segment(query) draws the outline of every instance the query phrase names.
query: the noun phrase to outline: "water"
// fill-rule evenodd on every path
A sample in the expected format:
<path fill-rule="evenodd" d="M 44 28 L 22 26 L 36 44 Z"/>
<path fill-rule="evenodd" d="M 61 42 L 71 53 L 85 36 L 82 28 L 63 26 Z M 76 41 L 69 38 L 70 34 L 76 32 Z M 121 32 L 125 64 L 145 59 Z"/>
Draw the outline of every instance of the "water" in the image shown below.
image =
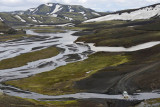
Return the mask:
<path fill-rule="evenodd" d="M 116 52 L 123 51 L 134 51 L 142 49 L 147 48 L 160 44 L 160 42 L 151 42 L 143 44 L 126 49 L 122 47 L 96 47 L 92 45 L 94 44 L 88 44 L 74 43 L 74 42 L 77 38 L 77 36 L 70 35 L 76 31 L 68 31 L 65 33 L 60 33 L 56 34 L 52 33 L 36 33 L 31 30 L 27 30 L 27 34 L 36 35 L 40 36 L 39 37 L 33 38 L 25 38 L 21 40 L 15 41 L 9 41 L 4 43 L 0 43 L 0 60 L 1 60 L 14 57 L 19 55 L 23 53 L 34 52 L 32 51 L 38 50 L 49 47 L 53 45 L 57 47 L 62 48 L 62 50 L 60 54 L 54 57 L 49 58 L 36 61 L 28 63 L 27 65 L 21 67 L 10 69 L 0 70 L 0 82 L 4 82 L 9 80 L 23 78 L 28 77 L 35 74 L 52 70 L 60 66 L 65 65 L 68 63 L 74 62 L 86 59 L 88 55 L 92 53 L 92 50 L 97 52 L 98 51 Z M 94 98 L 119 99 L 123 99 L 122 95 L 108 95 L 104 94 L 88 93 L 80 93 L 65 95 L 56 96 L 52 96 L 44 95 L 32 92 L 21 90 L 17 88 L 0 84 L 0 89 L 5 93 L 9 95 L 32 99 L 41 100 L 49 100 L 65 98 L 74 98 L 79 99 Z M 130 100 L 138 100 L 156 98 L 160 98 L 160 96 L 159 92 L 152 92 L 148 93 L 139 93 L 135 95 L 130 96 Z M 71 54 L 77 55 L 80 57 L 78 58 L 70 58 Z M 66 59 L 71 59 L 69 60 Z"/>
<path fill-rule="evenodd" d="M 97 47 L 93 45 L 95 44 L 91 43 L 81 43 L 79 44 L 84 44 L 89 45 L 92 51 L 98 52 L 102 51 L 107 52 L 131 52 L 140 50 L 150 48 L 159 44 L 160 44 L 160 41 L 152 41 L 154 42 L 149 42 L 141 44 L 127 48 L 121 47 L 112 47 L 102 46 L 104 47 L 99 46 Z"/>

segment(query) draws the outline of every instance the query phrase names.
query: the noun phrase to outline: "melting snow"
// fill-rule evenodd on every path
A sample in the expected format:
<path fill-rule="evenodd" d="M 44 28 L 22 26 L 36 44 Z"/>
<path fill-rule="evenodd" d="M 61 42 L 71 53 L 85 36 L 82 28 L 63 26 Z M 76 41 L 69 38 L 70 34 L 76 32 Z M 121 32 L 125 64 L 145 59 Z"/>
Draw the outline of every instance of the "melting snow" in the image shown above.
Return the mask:
<path fill-rule="evenodd" d="M 74 12 L 74 11 L 70 5 L 69 8 L 69 12 Z"/>
<path fill-rule="evenodd" d="M 87 20 L 89 18 L 85 17 L 83 18 Z"/>
<path fill-rule="evenodd" d="M 74 18 L 65 17 L 65 19 L 72 21 L 73 19 Z"/>
<path fill-rule="evenodd" d="M 85 12 L 78 12 L 80 13 L 84 16 L 86 16 Z"/>
<path fill-rule="evenodd" d="M 27 22 L 25 20 L 20 17 L 21 16 L 16 15 L 15 17 L 21 20 L 21 22 Z"/>
<path fill-rule="evenodd" d="M 29 17 L 27 18 L 32 19 L 33 22 L 38 22 L 36 19 L 34 18 L 36 17 Z M 39 20 L 39 22 L 39 24 L 40 22 Z"/>
<path fill-rule="evenodd" d="M 51 16 L 55 17 L 59 16 L 57 14 L 52 14 Z"/>
<path fill-rule="evenodd" d="M 86 21 L 84 22 L 88 22 L 101 21 L 116 20 L 130 20 L 145 19 L 149 19 L 157 15 L 160 15 L 160 5 L 158 5 L 154 7 L 148 7 L 134 11 L 130 13 L 125 12 L 120 15 L 119 13 L 115 14 L 112 14 L 97 18 Z"/>
<path fill-rule="evenodd" d="M 0 16 L 0 20 L 3 21 L 5 21 L 1 18 Z"/>
<path fill-rule="evenodd" d="M 95 12 L 92 12 L 92 14 L 99 16 L 101 15 Z"/>
<path fill-rule="evenodd" d="M 38 8 L 37 8 L 36 9 L 35 8 L 33 12 L 34 14 L 37 10 L 38 12 Z"/>
<path fill-rule="evenodd" d="M 32 12 L 36 9 L 34 8 L 30 8 L 29 11 Z"/>
<path fill-rule="evenodd" d="M 35 22 L 36 22 L 38 21 L 34 18 L 36 17 L 32 17 L 32 21 Z"/>
<path fill-rule="evenodd" d="M 54 10 L 51 14 L 53 14 L 61 10 L 63 8 L 59 8 L 62 6 L 60 5 L 56 5 L 55 9 Z"/>

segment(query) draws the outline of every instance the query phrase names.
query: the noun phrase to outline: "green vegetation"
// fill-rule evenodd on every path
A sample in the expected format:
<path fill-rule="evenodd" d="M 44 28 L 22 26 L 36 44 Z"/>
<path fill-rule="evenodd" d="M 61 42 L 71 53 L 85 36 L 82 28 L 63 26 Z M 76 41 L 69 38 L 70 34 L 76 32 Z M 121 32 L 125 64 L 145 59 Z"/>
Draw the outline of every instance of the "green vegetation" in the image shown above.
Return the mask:
<path fill-rule="evenodd" d="M 156 41 L 160 40 L 160 19 L 159 21 L 158 19 L 154 21 L 142 20 L 130 22 L 124 21 L 111 21 L 105 22 L 89 23 L 85 23 L 78 26 L 79 27 L 86 27 L 91 28 L 93 29 L 88 29 L 88 31 L 92 31 L 94 33 L 87 35 L 82 36 L 76 40 L 80 42 L 95 43 L 96 46 L 121 46 L 128 47 L 136 45 L 143 43 L 152 41 Z M 140 25 L 138 26 L 135 25 Z"/>
<path fill-rule="evenodd" d="M 81 61 L 73 63 L 68 64 L 64 66 L 59 67 L 54 70 L 35 75 L 35 76 L 18 80 L 8 81 L 6 83 L 20 88 L 24 90 L 28 90 L 39 93 L 51 95 L 57 95 L 74 93 L 79 92 L 85 92 L 88 90 L 93 90 L 96 86 L 96 90 L 103 90 L 103 92 L 107 91 L 106 89 L 112 85 L 117 83 L 117 81 L 126 74 L 127 74 L 136 70 L 157 62 L 159 62 L 160 54 L 159 45 L 152 48 L 147 49 L 139 51 L 126 53 L 109 53 L 101 52 L 90 55 L 88 59 Z M 127 88 L 129 91 L 130 89 L 130 84 L 133 86 L 140 88 L 142 90 L 153 90 L 159 89 L 159 70 L 159 64 L 152 69 L 136 76 L 129 82 L 131 82 Z M 97 83 L 101 83 L 102 84 L 97 84 Z M 117 89 L 116 87 L 115 90 Z"/>
<path fill-rule="evenodd" d="M 31 24 L 41 24 L 41 23 L 45 24 L 49 24 L 54 23 L 54 24 L 61 23 L 65 23 L 69 22 L 68 20 L 58 17 L 54 17 L 46 15 L 26 15 L 28 14 L 17 15 L 19 16 L 27 22 L 22 22 L 19 18 L 15 17 L 15 15 L 8 13 L 0 13 L 0 16 L 5 22 L 6 23 L 9 25 L 15 25 L 17 26 L 26 25 L 26 23 Z"/>
<path fill-rule="evenodd" d="M 0 106 L 3 107 L 47 107 L 39 103 L 37 103 L 38 101 L 35 103 L 35 102 L 20 98 L 16 97 L 10 96 L 3 94 L 0 93 Z"/>
<path fill-rule="evenodd" d="M 70 100 L 66 101 L 42 101 L 44 102 L 41 101 L 40 103 L 45 105 L 49 105 L 49 107 L 51 106 L 62 107 L 78 107 L 79 106 L 79 102 L 76 100 Z M 39 103 L 39 102 L 38 101 L 38 103 Z"/>
<path fill-rule="evenodd" d="M 8 26 L 4 23 L 0 21 L 0 32 L 6 32 L 11 28 Z"/>
<path fill-rule="evenodd" d="M 0 60 L 0 69 L 6 69 L 18 67 L 25 65 L 29 62 L 38 60 L 52 57 L 57 55 L 58 53 L 59 55 L 59 50 L 57 48 L 53 47 L 48 47 L 50 48 L 42 49 L 43 50 L 28 53 L 22 54 L 18 56 L 11 58 L 2 60 L 1 62 Z"/>
<path fill-rule="evenodd" d="M 75 107 L 79 106 L 79 101 L 75 100 L 58 101 L 39 101 L 31 99 L 16 97 L 7 95 L 0 93 L 0 103 L 1 107 L 73 107 L 77 106 Z"/>
<path fill-rule="evenodd" d="M 147 101 L 149 105 L 150 103 L 151 105 L 157 103 L 160 105 L 160 98 L 156 98 L 158 99 L 152 99 Z"/>
<path fill-rule="evenodd" d="M 38 10 L 38 13 L 36 14 L 45 14 L 50 12 L 51 10 L 51 8 L 45 5 L 41 5 Z"/>
<path fill-rule="evenodd" d="M 65 32 L 66 28 L 57 26 L 31 26 L 29 27 L 22 27 L 20 28 L 27 29 L 34 29 L 34 32 L 39 33 L 65 33 L 66 31 Z"/>
<path fill-rule="evenodd" d="M 160 21 L 156 21 L 156 19 L 154 22 L 144 25 L 138 26 L 134 29 L 139 30 L 153 31 L 160 31 Z"/>
<path fill-rule="evenodd" d="M 40 29 L 42 30 L 38 29 L 40 30 L 34 30 L 34 32 L 39 33 L 65 33 L 67 31 L 61 30 L 44 30 Z"/>
<path fill-rule="evenodd" d="M 13 35 L 4 35 L 0 36 L 0 41 L 5 41 L 17 39 L 25 37 L 32 37 L 33 35 L 20 34 L 17 34 Z"/>
<path fill-rule="evenodd" d="M 81 91 L 76 89 L 73 86 L 75 81 L 88 77 L 93 74 L 104 68 L 104 67 L 115 66 L 125 63 L 129 61 L 127 56 L 125 56 L 122 54 L 109 54 L 97 53 L 90 56 L 89 57 L 89 58 L 83 61 L 68 64 L 65 66 L 60 67 L 52 71 L 39 74 L 35 75 L 35 76 L 19 80 L 9 81 L 5 83 L 21 88 L 25 90 L 29 90 L 35 92 L 51 95 L 57 95 L 71 93 Z"/>
<path fill-rule="evenodd" d="M 62 29 L 62 27 L 50 26 L 32 26 L 30 27 L 23 27 L 26 29 L 42 29 L 46 30 L 51 29 Z"/>
<path fill-rule="evenodd" d="M 158 99 L 152 99 L 144 101 L 141 103 L 135 106 L 136 107 L 143 107 L 141 106 L 146 107 L 159 107 L 160 105 L 160 98 L 156 98 Z"/>

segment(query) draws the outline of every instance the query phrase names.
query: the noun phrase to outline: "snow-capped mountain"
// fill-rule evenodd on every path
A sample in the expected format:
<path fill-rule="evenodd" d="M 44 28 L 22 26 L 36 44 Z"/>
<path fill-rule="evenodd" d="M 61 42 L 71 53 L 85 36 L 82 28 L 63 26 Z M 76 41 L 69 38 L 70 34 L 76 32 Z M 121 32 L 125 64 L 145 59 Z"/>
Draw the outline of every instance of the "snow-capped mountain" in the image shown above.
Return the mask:
<path fill-rule="evenodd" d="M 84 19 L 89 19 L 97 16 L 101 16 L 101 14 L 100 13 L 95 11 L 91 9 L 85 8 L 83 6 L 75 5 L 65 5 L 57 3 L 46 3 L 48 4 L 43 4 L 37 7 L 38 8 L 34 8 L 28 9 L 28 10 L 24 12 L 24 14 L 33 15 L 49 15 L 55 17 L 59 16 L 57 15 L 70 16 L 65 14 L 73 13 L 76 13 L 82 15 L 83 15 Z"/>
<path fill-rule="evenodd" d="M 100 16 L 108 14 L 105 12 L 97 12 L 91 9 L 83 7 L 84 6 L 76 5 L 67 5 L 56 3 L 46 3 L 48 4 L 43 4 L 35 8 L 31 8 L 25 11 L 20 11 L 8 12 L 4 12 L 0 13 L 0 20 L 3 21 L 8 24 L 15 25 L 34 24 L 57 24 L 61 23 L 78 22 L 82 22 L 89 19 L 96 17 L 100 17 Z"/>
<path fill-rule="evenodd" d="M 155 17 L 159 17 L 160 15 L 160 3 L 158 4 L 156 4 L 140 8 L 136 9 L 127 10 L 119 11 L 109 14 L 105 16 L 92 19 L 85 21 L 86 22 L 92 22 L 96 21 L 97 22 L 101 21 L 116 20 L 130 20 L 134 21 L 132 20 L 145 19 L 149 19 Z"/>

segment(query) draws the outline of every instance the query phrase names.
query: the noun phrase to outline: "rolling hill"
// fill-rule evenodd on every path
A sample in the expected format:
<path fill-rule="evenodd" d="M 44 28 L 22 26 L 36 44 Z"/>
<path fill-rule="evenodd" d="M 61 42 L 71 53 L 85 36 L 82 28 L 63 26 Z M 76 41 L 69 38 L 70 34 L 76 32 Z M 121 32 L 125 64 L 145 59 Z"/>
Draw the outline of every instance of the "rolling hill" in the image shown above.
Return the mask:
<path fill-rule="evenodd" d="M 133 21 L 136 20 L 145 19 L 158 18 L 160 15 L 160 3 L 159 3 L 157 4 L 156 4 L 140 8 L 136 9 L 125 10 L 119 11 L 112 13 L 109 14 L 102 17 L 95 18 L 90 20 L 84 21 L 87 22 L 95 22 L 93 21 L 98 22 L 102 21 L 115 20 L 129 20 Z"/>

